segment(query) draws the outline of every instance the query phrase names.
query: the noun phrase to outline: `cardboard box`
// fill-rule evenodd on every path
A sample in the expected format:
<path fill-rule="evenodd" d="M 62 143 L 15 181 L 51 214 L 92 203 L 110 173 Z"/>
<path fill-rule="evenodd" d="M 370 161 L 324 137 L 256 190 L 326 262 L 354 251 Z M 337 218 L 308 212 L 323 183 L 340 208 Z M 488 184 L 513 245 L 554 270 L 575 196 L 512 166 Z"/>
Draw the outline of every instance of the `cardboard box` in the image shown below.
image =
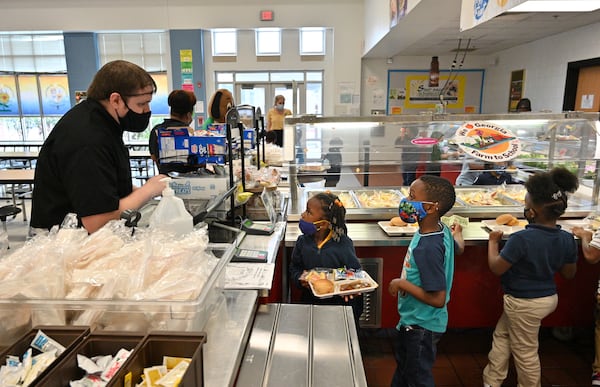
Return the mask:
<path fill-rule="evenodd" d="M 170 186 L 174 191 L 175 195 L 183 199 L 211 199 L 228 190 L 229 188 L 229 176 L 208 176 L 204 177 L 179 178 L 169 181 Z"/>
<path fill-rule="evenodd" d="M 190 165 L 196 165 L 208 162 L 224 163 L 224 157 L 213 157 L 216 156 L 222 156 L 226 154 L 227 147 L 225 136 L 220 135 L 216 136 L 190 136 L 187 127 L 182 128 L 158 129 L 159 157 L 162 164 L 175 163 L 182 163 Z"/>

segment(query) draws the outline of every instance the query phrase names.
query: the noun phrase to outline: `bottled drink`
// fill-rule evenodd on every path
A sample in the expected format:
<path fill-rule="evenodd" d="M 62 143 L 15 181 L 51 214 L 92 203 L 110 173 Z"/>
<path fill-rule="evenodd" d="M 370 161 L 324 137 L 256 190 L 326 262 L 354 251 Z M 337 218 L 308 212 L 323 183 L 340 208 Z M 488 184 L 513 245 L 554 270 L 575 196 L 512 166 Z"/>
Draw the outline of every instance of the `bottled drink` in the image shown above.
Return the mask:
<path fill-rule="evenodd" d="M 431 61 L 429 77 L 429 87 L 438 87 L 439 85 L 439 66 L 438 57 L 434 56 Z"/>

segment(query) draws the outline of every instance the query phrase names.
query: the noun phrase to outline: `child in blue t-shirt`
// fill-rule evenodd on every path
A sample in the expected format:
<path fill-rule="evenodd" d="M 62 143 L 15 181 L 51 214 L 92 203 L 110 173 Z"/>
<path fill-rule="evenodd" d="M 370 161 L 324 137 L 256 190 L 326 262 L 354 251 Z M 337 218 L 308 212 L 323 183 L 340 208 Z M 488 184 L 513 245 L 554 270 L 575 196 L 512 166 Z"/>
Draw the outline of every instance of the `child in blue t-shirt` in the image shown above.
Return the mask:
<path fill-rule="evenodd" d="M 574 192 L 578 187 L 578 178 L 565 168 L 555 168 L 548 172 L 537 173 L 529 178 L 525 185 L 527 192 L 525 199 L 524 216 L 529 222 L 525 229 L 511 235 L 500 252 L 499 247 L 503 233 L 499 231 L 491 232 L 489 236 L 488 253 L 488 264 L 492 272 L 501 277 L 501 284 L 504 291 L 503 302 L 503 312 L 494 330 L 492 347 L 488 355 L 488 363 L 483 372 L 484 386 L 500 387 L 507 376 L 510 358 L 512 354 L 517 374 L 518 385 L 532 387 L 541 386 L 541 370 L 538 352 L 538 334 L 542 319 L 555 310 L 558 302 L 556 286 L 554 278 L 557 271 L 566 279 L 575 277 L 577 256 L 577 245 L 572 235 L 557 226 L 556 221 L 567 209 L 567 192 Z"/>
<path fill-rule="evenodd" d="M 405 222 L 412 223 L 419 222 L 419 229 L 410 243 L 405 257 L 401 277 L 391 280 L 388 290 L 392 296 L 398 296 L 398 310 L 400 320 L 396 328 L 398 333 L 394 343 L 394 350 L 397 366 L 392 382 L 392 387 L 401 386 L 434 386 L 432 370 L 436 355 L 438 341 L 446 330 L 448 319 L 447 309 L 454 272 L 454 256 L 463 253 L 464 243 L 461 226 L 456 224 L 449 228 L 440 221 L 441 216 L 452 208 L 456 197 L 454 187 L 449 181 L 437 176 L 425 175 L 411 183 L 408 200 L 401 200 L 399 215 Z"/>

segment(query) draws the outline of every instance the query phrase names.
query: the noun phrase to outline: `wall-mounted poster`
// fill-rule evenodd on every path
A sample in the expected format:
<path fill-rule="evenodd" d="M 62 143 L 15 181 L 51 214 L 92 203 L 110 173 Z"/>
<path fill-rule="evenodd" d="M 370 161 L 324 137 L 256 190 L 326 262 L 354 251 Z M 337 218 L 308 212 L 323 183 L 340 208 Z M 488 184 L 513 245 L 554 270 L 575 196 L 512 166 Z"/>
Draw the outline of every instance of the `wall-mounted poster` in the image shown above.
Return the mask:
<path fill-rule="evenodd" d="M 435 111 L 436 105 L 443 102 L 448 113 L 465 113 L 470 112 L 479 113 L 481 109 L 481 104 L 483 88 L 484 69 L 457 70 L 451 74 L 447 71 L 440 71 L 438 86 L 429 86 L 429 70 L 388 70 L 388 96 L 387 111 L 389 115 L 399 112 L 405 114 L 417 114 L 423 111 Z"/>
<path fill-rule="evenodd" d="M 167 75 L 163 73 L 152 73 L 151 75 L 155 82 L 157 86 L 157 91 L 152 99 L 151 105 L 151 109 L 153 114 L 162 115 L 168 115 L 170 111 L 168 104 L 168 96 L 169 92 L 168 87 L 168 82 Z"/>
<path fill-rule="evenodd" d="M 525 70 L 517 70 L 511 72 L 510 88 L 509 93 L 509 99 L 508 112 L 516 112 L 517 102 L 523 97 L 524 93 L 524 82 Z"/>
<path fill-rule="evenodd" d="M 11 75 L 0 75 L 0 116 L 6 116 L 19 115 L 19 110 L 17 94 L 16 89 L 16 85 L 15 76 Z"/>
<path fill-rule="evenodd" d="M 40 116 L 41 111 L 40 106 L 38 83 L 36 75 L 28 75 L 20 74 L 18 77 L 19 94 L 20 94 L 21 111 L 24 116 Z"/>
<path fill-rule="evenodd" d="M 62 115 L 68 111 L 71 107 L 70 102 L 68 82 L 67 75 L 44 75 L 39 77 L 40 90 L 42 101 L 42 106 L 44 114 L 49 116 L 56 115 Z"/>

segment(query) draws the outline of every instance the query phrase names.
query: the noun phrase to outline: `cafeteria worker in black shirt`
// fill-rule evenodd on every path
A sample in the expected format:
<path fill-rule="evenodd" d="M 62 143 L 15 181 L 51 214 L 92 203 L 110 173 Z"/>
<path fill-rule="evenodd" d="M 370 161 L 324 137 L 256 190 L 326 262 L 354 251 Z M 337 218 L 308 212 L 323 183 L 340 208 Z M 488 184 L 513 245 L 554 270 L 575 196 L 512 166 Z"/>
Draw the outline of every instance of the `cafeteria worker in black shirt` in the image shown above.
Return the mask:
<path fill-rule="evenodd" d="M 67 213 L 75 213 L 80 223 L 91 234 L 113 219 L 119 219 L 121 212 L 128 209 L 138 209 L 153 197 L 160 195 L 165 185 L 161 180 L 165 175 L 158 175 L 150 179 L 141 187 L 133 187 L 132 182 L 128 150 L 123 141 L 123 131 L 143 132 L 148 126 L 151 113 L 150 103 L 157 86 L 148 73 L 140 67 L 127 61 L 117 60 L 106 64 L 97 72 L 87 91 L 87 99 L 70 109 L 57 123 L 40 150 L 35 173 L 30 227 L 48 229 L 55 225 L 60 225 Z"/>

